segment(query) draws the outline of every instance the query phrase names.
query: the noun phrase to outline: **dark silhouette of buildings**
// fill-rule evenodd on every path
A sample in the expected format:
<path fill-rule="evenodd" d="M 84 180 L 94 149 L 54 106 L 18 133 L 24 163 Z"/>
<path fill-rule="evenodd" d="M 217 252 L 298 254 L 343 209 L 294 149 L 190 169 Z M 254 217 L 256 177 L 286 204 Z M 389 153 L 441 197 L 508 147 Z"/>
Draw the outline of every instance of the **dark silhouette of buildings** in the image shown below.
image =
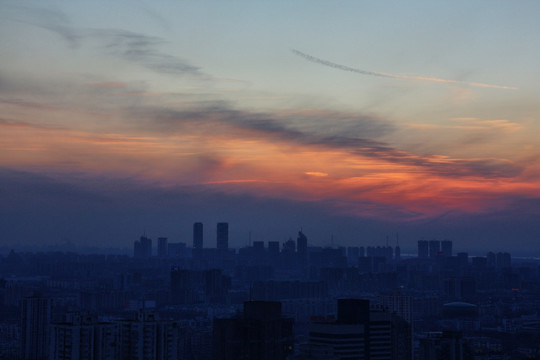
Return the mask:
<path fill-rule="evenodd" d="M 21 347 L 22 355 L 24 360 L 44 360 L 48 359 L 49 346 L 49 326 L 51 319 L 51 299 L 43 296 L 36 292 L 34 295 L 23 299 L 21 302 Z"/>
<path fill-rule="evenodd" d="M 430 240 L 429 243 L 429 256 L 430 258 L 434 258 L 438 256 L 441 251 L 441 242 L 437 240 Z"/>
<path fill-rule="evenodd" d="M 120 359 L 119 337 L 117 324 L 110 322 L 99 322 L 96 315 L 85 314 L 77 312 L 66 314 L 64 321 L 51 324 L 50 330 L 51 334 L 51 346 L 50 359 L 75 360 L 109 360 Z"/>
<path fill-rule="evenodd" d="M 167 257 L 168 255 L 168 238 L 166 237 L 159 237 L 158 240 L 158 257 L 163 258 Z"/>
<path fill-rule="evenodd" d="M 152 240 L 149 238 L 145 236 L 141 236 L 140 239 L 134 242 L 134 257 L 137 258 L 150 258 L 152 255 Z"/>
<path fill-rule="evenodd" d="M 451 257 L 452 255 L 452 241 L 450 240 L 443 240 L 441 243 L 441 250 L 444 257 Z"/>
<path fill-rule="evenodd" d="M 305 234 L 301 231 L 298 232 L 298 233 L 296 249 L 299 257 L 300 261 L 306 261 L 307 259 L 307 242 L 308 240 Z"/>
<path fill-rule="evenodd" d="M 228 232 L 229 228 L 228 223 L 222 222 L 217 224 L 217 249 L 220 250 L 228 250 L 228 240 L 229 234 Z"/>
<path fill-rule="evenodd" d="M 293 331 L 293 318 L 282 318 L 280 302 L 260 301 L 249 301 L 244 303 L 244 309 L 243 314 L 236 318 L 214 319 L 213 328 L 213 360 L 249 360 L 253 359 L 264 360 L 285 360 L 293 351 L 294 340 Z"/>
<path fill-rule="evenodd" d="M 429 242 L 426 240 L 419 240 L 418 243 L 418 257 L 421 258 L 428 258 L 429 252 Z"/>
<path fill-rule="evenodd" d="M 196 249 L 202 249 L 203 247 L 203 225 L 201 222 L 197 222 L 193 224 L 193 248 Z"/>
<path fill-rule="evenodd" d="M 357 299 L 338 299 L 338 305 L 337 320 L 327 319 L 316 320 L 310 326 L 309 341 L 301 350 L 301 359 L 319 359 L 334 360 L 355 359 L 390 360 L 399 359 L 410 360 L 412 356 L 411 326 L 401 318 L 394 314 L 381 308 L 371 308 L 369 300 Z"/>

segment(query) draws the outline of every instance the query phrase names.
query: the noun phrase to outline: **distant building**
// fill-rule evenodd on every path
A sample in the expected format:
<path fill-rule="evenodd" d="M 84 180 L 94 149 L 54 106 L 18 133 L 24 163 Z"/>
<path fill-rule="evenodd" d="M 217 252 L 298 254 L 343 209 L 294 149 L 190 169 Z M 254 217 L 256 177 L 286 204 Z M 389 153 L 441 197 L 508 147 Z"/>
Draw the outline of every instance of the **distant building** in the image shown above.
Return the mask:
<path fill-rule="evenodd" d="M 412 356 L 411 328 L 409 324 L 396 315 L 381 308 L 370 308 L 369 300 L 355 299 L 339 299 L 337 320 L 316 320 L 310 326 L 308 343 L 301 350 L 301 359 L 318 359 L 333 360 L 356 359 L 389 360 L 411 360 Z"/>
<path fill-rule="evenodd" d="M 134 257 L 137 258 L 150 258 L 152 255 L 152 240 L 149 238 L 145 236 L 141 236 L 140 239 L 134 242 Z"/>
<path fill-rule="evenodd" d="M 203 247 L 203 224 L 200 222 L 195 222 L 193 225 L 193 248 L 196 249 L 202 249 Z"/>
<path fill-rule="evenodd" d="M 281 302 L 261 301 L 249 301 L 244 303 L 244 312 L 239 318 L 215 318 L 213 324 L 213 333 L 212 352 L 214 360 L 284 360 L 293 353 L 294 338 L 293 333 L 293 319 L 281 317 Z"/>
<path fill-rule="evenodd" d="M 51 346 L 50 359 L 75 360 L 108 360 L 119 359 L 119 346 L 118 329 L 117 325 L 113 323 L 99 322 L 96 316 L 80 313 L 71 313 L 66 315 L 64 321 L 52 324 L 50 328 L 51 338 Z"/>
<path fill-rule="evenodd" d="M 419 240 L 418 243 L 418 257 L 421 258 L 428 258 L 429 252 L 429 242 L 426 240 Z"/>
<path fill-rule="evenodd" d="M 178 354 L 179 332 L 177 324 L 169 320 L 159 320 L 155 313 L 142 310 L 140 310 L 134 318 L 115 321 L 119 328 L 119 339 L 120 359 L 141 360 L 151 359 L 154 360 L 174 360 L 178 359 Z"/>
<path fill-rule="evenodd" d="M 429 243 L 429 256 L 430 258 L 434 258 L 438 256 L 441 251 L 441 242 L 437 240 L 430 240 Z"/>
<path fill-rule="evenodd" d="M 164 258 L 168 256 L 168 238 L 166 237 L 159 237 L 158 240 L 158 257 Z"/>
<path fill-rule="evenodd" d="M 452 241 L 450 240 L 443 240 L 441 243 L 441 250 L 444 257 L 451 257 L 452 255 Z"/>
<path fill-rule="evenodd" d="M 297 250 L 298 257 L 303 261 L 307 260 L 307 244 L 308 240 L 305 234 L 301 231 L 298 232 L 296 251 Z"/>
<path fill-rule="evenodd" d="M 279 242 L 277 241 L 269 241 L 268 244 L 268 252 L 271 257 L 275 258 L 280 255 L 279 254 L 280 249 L 279 248 Z"/>
<path fill-rule="evenodd" d="M 229 239 L 229 235 L 228 231 L 229 231 L 228 223 L 222 222 L 217 224 L 217 249 L 220 250 L 228 250 L 229 245 L 228 243 Z"/>
<path fill-rule="evenodd" d="M 49 349 L 49 326 L 51 319 L 51 309 L 52 303 L 50 298 L 44 297 L 40 293 L 36 293 L 32 296 L 24 298 L 21 302 L 21 345 L 22 359 L 27 360 L 44 360 L 48 359 Z"/>

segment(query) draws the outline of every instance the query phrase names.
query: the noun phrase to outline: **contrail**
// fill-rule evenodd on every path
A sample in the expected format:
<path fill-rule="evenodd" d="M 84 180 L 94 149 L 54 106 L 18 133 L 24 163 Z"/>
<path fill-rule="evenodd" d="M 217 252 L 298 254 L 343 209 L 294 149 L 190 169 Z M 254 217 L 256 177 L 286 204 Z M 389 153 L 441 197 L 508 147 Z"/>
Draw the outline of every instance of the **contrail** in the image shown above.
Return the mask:
<path fill-rule="evenodd" d="M 344 71 L 352 72 L 361 74 L 388 78 L 410 80 L 430 81 L 432 82 L 449 83 L 462 84 L 476 87 L 493 88 L 509 90 L 517 90 L 517 87 L 512 87 L 499 85 L 495 85 L 483 83 L 461 81 L 455 80 L 450 80 L 432 77 L 414 76 L 398 75 L 386 73 L 367 71 L 346 66 L 338 64 L 309 55 L 295 49 L 290 49 L 293 53 L 309 61 Z"/>

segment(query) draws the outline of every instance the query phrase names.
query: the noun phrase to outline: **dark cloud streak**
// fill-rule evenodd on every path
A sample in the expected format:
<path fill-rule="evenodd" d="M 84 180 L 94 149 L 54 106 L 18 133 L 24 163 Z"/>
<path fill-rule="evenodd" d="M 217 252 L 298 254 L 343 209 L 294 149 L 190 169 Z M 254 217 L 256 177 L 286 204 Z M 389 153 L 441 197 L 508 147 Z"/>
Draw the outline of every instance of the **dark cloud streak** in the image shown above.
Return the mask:
<path fill-rule="evenodd" d="M 331 134 L 318 131 L 306 131 L 298 127 L 287 125 L 295 122 L 294 115 L 288 115 L 285 119 L 274 115 L 235 110 L 230 107 L 226 103 L 222 102 L 187 111 L 183 111 L 168 109 L 134 109 L 132 116 L 144 116 L 147 121 L 143 126 L 149 130 L 170 133 L 183 131 L 183 126 L 195 126 L 210 131 L 215 131 L 219 128 L 220 134 L 224 134 L 228 131 L 224 126 L 232 127 L 231 135 L 239 137 L 240 131 L 248 131 L 241 136 L 259 138 L 317 147 L 322 147 L 348 152 L 356 155 L 403 165 L 416 166 L 431 173 L 451 177 L 478 176 L 489 178 L 506 177 L 512 177 L 518 175 L 523 169 L 510 161 L 491 159 L 441 159 L 433 156 L 413 154 L 393 147 L 385 142 L 338 132 Z M 374 125 L 375 118 L 359 114 L 355 118 L 358 133 L 364 127 L 367 131 L 363 132 L 368 136 L 374 133 L 382 134 L 391 130 L 382 120 L 380 125 Z M 297 123 L 320 121 L 314 114 L 309 120 L 304 118 Z M 338 121 L 340 113 L 332 113 L 337 119 L 324 118 L 327 121 Z"/>

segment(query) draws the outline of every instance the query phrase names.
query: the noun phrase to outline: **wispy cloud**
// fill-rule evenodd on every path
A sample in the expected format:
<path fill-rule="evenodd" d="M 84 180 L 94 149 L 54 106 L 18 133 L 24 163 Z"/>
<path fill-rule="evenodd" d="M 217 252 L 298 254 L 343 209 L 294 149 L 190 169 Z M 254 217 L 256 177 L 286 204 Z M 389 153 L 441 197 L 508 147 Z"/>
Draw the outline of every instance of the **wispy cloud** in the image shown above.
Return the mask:
<path fill-rule="evenodd" d="M 342 65 L 318 58 L 295 49 L 290 49 L 293 53 L 309 61 L 340 70 L 366 75 L 405 80 L 411 80 L 433 82 L 453 84 L 458 84 L 476 87 L 501 89 L 510 90 L 517 90 L 516 87 L 497 85 L 475 82 L 471 82 L 438 78 L 425 76 L 414 76 L 400 75 L 387 73 L 368 71 Z"/>
<path fill-rule="evenodd" d="M 179 57 L 167 53 L 159 48 L 166 45 L 168 41 L 156 36 L 152 36 L 131 31 L 116 29 L 98 29 L 84 28 L 72 26 L 67 16 L 59 10 L 42 8 L 13 7 L 9 20 L 31 25 L 45 29 L 59 36 L 71 47 L 76 48 L 94 41 L 105 54 L 117 57 L 159 73 L 171 75 L 187 75 L 202 78 L 211 78 L 200 70 L 200 68 Z"/>
<path fill-rule="evenodd" d="M 508 160 L 491 158 L 483 159 L 448 158 L 439 156 L 419 155 L 399 149 L 386 142 L 358 136 L 372 133 L 377 126 L 369 116 L 357 115 L 355 119 L 357 126 L 354 132 L 329 134 L 316 128 L 305 130 L 298 126 L 294 126 L 295 122 L 292 117 L 283 118 L 275 114 L 256 113 L 231 109 L 226 103 L 222 102 L 185 111 L 143 108 L 134 110 L 132 116 L 153 119 L 143 127 L 148 130 L 171 134 L 189 131 L 202 131 L 208 135 L 219 132 L 221 136 L 231 135 L 235 137 L 276 141 L 305 146 L 343 151 L 353 155 L 391 163 L 417 167 L 431 173 L 453 177 L 474 176 L 497 177 L 513 177 L 522 171 L 522 167 Z M 313 113 L 310 119 L 303 117 L 304 122 L 314 124 L 321 120 Z M 389 131 L 383 121 L 377 131 L 384 129 L 382 134 Z M 335 119 L 326 118 L 327 121 L 337 121 L 339 114 L 334 112 Z M 340 115 L 349 117 L 350 113 Z"/>

